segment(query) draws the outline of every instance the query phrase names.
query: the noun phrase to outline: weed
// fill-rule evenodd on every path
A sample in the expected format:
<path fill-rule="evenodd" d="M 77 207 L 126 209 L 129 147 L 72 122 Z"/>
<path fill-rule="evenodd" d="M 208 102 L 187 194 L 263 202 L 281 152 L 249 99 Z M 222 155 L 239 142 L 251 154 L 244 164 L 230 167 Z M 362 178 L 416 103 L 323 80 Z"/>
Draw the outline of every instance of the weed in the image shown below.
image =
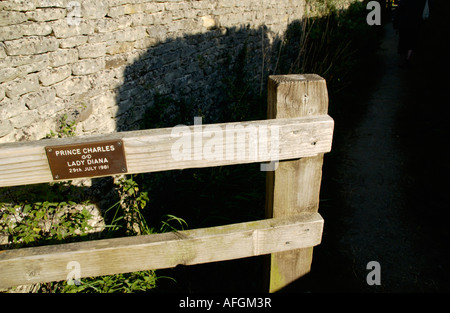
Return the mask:
<path fill-rule="evenodd" d="M 133 179 L 141 177 L 138 175 L 133 175 L 136 177 L 120 178 L 116 184 L 116 189 L 120 199 L 105 212 L 105 217 L 109 219 L 110 223 L 106 226 L 107 230 L 107 237 L 116 236 L 119 234 L 132 235 L 146 235 L 174 231 L 187 228 L 187 223 L 183 219 L 171 214 L 166 214 L 161 217 L 159 225 L 148 226 L 145 210 L 149 200 L 147 191 L 141 191 L 139 184 Z M 108 218 L 112 211 L 112 217 Z"/>
<path fill-rule="evenodd" d="M 124 234 L 129 236 L 140 235 L 147 235 L 151 234 L 178 230 L 187 227 L 187 223 L 182 219 L 170 214 L 165 215 L 159 228 L 149 226 L 145 218 L 143 212 L 147 205 L 149 199 L 147 193 L 140 190 L 138 183 L 131 177 L 118 179 L 116 185 L 116 189 L 120 199 L 105 212 L 106 215 L 113 213 L 110 223 L 105 227 L 106 231 L 105 237 L 116 237 Z M 72 293 L 76 292 L 91 293 L 125 293 L 146 292 L 157 287 L 157 281 L 164 278 L 173 280 L 172 278 L 164 276 L 157 276 L 155 271 L 151 270 L 146 270 L 129 273 L 101 276 L 102 277 L 82 278 L 79 285 L 69 285 L 65 282 L 58 284 L 54 283 L 45 285 L 45 288 L 53 292 L 59 292 Z"/>
<path fill-rule="evenodd" d="M 305 17 L 303 21 L 291 24 L 282 43 L 278 71 L 284 74 L 303 73 L 316 73 L 326 79 L 331 98 L 342 91 L 351 84 L 352 74 L 361 66 L 361 62 L 372 56 L 372 52 L 378 47 L 381 36 L 381 29 L 368 26 L 366 21 L 367 11 L 365 2 L 354 1 L 346 10 L 339 10 L 333 1 L 327 0 L 310 0 L 309 3 L 318 11 L 317 15 Z"/>
<path fill-rule="evenodd" d="M 79 285 L 74 284 L 69 286 L 66 282 L 62 286 L 54 287 L 55 283 L 44 287 L 48 290 L 53 292 L 74 293 L 129 293 L 144 292 L 156 288 L 157 277 L 154 271 L 149 270 L 147 271 L 140 271 L 136 272 L 112 275 L 83 279 Z"/>
<path fill-rule="evenodd" d="M 68 116 L 69 115 L 65 114 L 60 118 L 58 127 L 56 133 L 51 130 L 49 131 L 51 132 L 46 135 L 46 138 L 52 138 L 56 137 L 60 138 L 71 137 L 75 136 L 76 126 L 76 121 L 70 121 L 68 120 Z"/>
<path fill-rule="evenodd" d="M 73 200 L 60 201 L 61 195 L 68 195 L 75 187 L 62 183 L 51 184 L 44 184 L 32 187 L 41 189 L 40 196 L 47 197 L 51 201 L 35 201 L 38 197 L 35 190 L 31 193 L 24 188 L 15 189 L 9 188 L 2 190 L 2 202 L 0 202 L 0 232 L 7 235 L 10 241 L 9 248 L 15 248 L 80 240 L 87 236 L 92 228 L 89 223 L 92 216 L 86 206 L 90 204 L 87 200 L 79 204 Z M 170 214 L 164 215 L 158 226 L 149 227 L 143 213 L 149 199 L 147 193 L 140 190 L 138 183 L 131 177 L 118 179 L 115 188 L 120 199 L 105 212 L 105 218 L 110 221 L 103 232 L 102 237 L 107 238 L 125 235 L 145 235 L 178 230 L 187 227 L 187 223 L 182 219 Z M 115 292 L 127 293 L 148 291 L 155 288 L 158 279 L 173 279 L 168 277 L 158 277 L 153 269 L 136 272 L 96 277 L 83 278 L 78 285 L 69 285 L 66 281 L 36 284 L 32 288 L 33 292 L 46 293 L 102 292 L 106 293 Z M 59 193 L 54 192 L 59 189 Z M 108 216 L 112 213 L 112 217 Z"/>
<path fill-rule="evenodd" d="M 89 223 L 92 215 L 87 208 L 89 201 L 84 201 L 79 205 L 75 202 L 70 200 L 62 201 L 54 197 L 48 197 L 48 200 L 41 201 L 30 195 L 27 199 L 23 199 L 23 189 L 10 189 L 9 192 L 2 194 L 2 202 L 0 202 L 0 232 L 8 236 L 10 242 L 12 247 L 31 246 L 46 243 L 54 243 L 62 241 L 66 241 L 74 237 L 81 236 L 86 236 L 92 227 Z M 51 189 L 62 191 L 70 187 L 59 186 Z M 42 192 L 49 193 L 49 188 L 40 187 L 36 187 Z"/>

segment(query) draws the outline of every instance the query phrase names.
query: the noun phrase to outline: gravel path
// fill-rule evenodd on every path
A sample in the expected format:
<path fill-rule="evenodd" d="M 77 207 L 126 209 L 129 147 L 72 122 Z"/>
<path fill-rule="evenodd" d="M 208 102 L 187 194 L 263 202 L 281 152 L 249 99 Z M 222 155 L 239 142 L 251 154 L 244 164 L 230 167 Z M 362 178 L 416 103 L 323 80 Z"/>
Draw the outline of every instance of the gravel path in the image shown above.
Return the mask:
<path fill-rule="evenodd" d="M 449 258 L 448 185 L 449 162 L 445 158 L 445 150 L 439 149 L 449 133 L 443 117 L 449 109 L 435 106 L 445 96 L 443 90 L 434 81 L 439 81 L 439 69 L 415 64 L 414 68 L 400 68 L 397 50 L 397 35 L 391 25 L 387 23 L 383 40 L 379 52 L 379 62 L 378 75 L 369 97 L 360 104 L 367 108 L 355 126 L 336 125 L 335 142 L 332 153 L 325 158 L 322 199 L 319 211 L 325 218 L 325 227 L 322 244 L 315 248 L 311 273 L 291 286 L 285 291 L 380 292 L 433 292 L 450 290 Z M 371 261 L 377 261 L 381 268 L 381 285 L 368 286 L 366 279 L 369 272 L 366 265 Z M 427 53 L 422 53 L 415 62 L 422 62 Z M 441 113 L 433 114 L 434 109 Z"/>

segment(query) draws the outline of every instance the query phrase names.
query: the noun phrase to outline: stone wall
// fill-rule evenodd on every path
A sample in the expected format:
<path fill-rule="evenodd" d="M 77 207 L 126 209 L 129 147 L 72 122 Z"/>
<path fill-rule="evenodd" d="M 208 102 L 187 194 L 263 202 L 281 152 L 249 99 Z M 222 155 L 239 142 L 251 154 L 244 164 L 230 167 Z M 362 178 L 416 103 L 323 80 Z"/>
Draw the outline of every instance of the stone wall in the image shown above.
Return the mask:
<path fill-rule="evenodd" d="M 41 139 L 57 128 L 64 114 L 76 122 L 76 134 L 108 133 L 138 128 L 147 108 L 152 106 L 157 95 L 165 95 L 175 100 L 188 102 L 211 123 L 219 110 L 227 110 L 223 95 L 228 91 L 227 79 L 236 74 L 236 63 L 243 50 L 246 56 L 244 72 L 239 72 L 254 91 L 265 87 L 266 76 L 273 71 L 276 63 L 276 44 L 290 23 L 303 17 L 305 6 L 305 0 L 152 0 L 7 0 L 0 2 L 0 142 L 6 142 Z"/>

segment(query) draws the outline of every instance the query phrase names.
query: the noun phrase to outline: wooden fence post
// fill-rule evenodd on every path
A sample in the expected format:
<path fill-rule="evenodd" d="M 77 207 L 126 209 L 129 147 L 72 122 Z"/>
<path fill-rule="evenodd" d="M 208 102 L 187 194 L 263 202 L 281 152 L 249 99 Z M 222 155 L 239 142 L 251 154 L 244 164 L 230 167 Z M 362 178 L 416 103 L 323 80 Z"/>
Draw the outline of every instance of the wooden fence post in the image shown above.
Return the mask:
<path fill-rule="evenodd" d="M 294 160 L 280 161 L 276 170 L 267 172 L 266 207 L 266 218 L 287 216 L 298 214 L 316 213 L 318 209 L 323 159 L 323 152 L 317 155 Z M 270 76 L 268 82 L 268 119 L 273 119 L 323 115 L 327 114 L 328 108 L 328 94 L 325 80 L 316 74 L 305 74 L 303 75 L 280 75 Z M 271 254 L 267 277 L 269 281 L 269 292 L 276 292 L 310 271 L 312 259 L 313 247 L 304 248 Z"/>

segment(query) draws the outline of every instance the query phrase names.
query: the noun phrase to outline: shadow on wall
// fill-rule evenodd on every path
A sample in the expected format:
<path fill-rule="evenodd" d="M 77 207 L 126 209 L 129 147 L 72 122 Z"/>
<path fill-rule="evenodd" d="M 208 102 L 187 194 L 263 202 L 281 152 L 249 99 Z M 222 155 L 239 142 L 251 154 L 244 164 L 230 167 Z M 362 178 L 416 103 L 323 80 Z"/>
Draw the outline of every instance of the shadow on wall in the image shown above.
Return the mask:
<path fill-rule="evenodd" d="M 256 29 L 248 26 L 227 28 L 215 26 L 204 33 L 175 38 L 168 38 L 151 47 L 133 63 L 124 69 L 124 82 L 116 91 L 117 110 L 112 114 L 116 121 L 116 131 L 122 131 L 175 126 L 179 124 L 192 125 L 194 116 L 202 116 L 204 124 L 257 119 L 266 119 L 266 87 L 268 76 L 277 74 L 317 73 L 326 79 L 331 97 L 349 86 L 355 77 L 351 77 L 357 61 L 371 54 L 378 45 L 381 29 L 370 28 L 366 22 L 367 11 L 364 3 L 355 2 L 344 11 L 333 7 L 322 17 L 312 17 L 294 21 L 289 24 L 283 34 L 274 34 L 265 24 Z M 155 31 L 155 38 L 162 36 Z"/>
<path fill-rule="evenodd" d="M 254 29 L 247 27 L 235 28 L 214 28 L 205 33 L 170 39 L 151 47 L 136 61 L 124 70 L 124 84 L 118 88 L 116 100 L 118 109 L 116 113 L 117 131 L 174 126 L 178 124 L 192 124 L 194 116 L 204 117 L 204 123 L 211 123 L 242 120 L 248 118 L 258 117 L 265 118 L 264 96 L 268 74 L 274 72 L 276 61 L 273 47 L 280 42 L 280 38 L 270 39 L 268 29 L 264 26 Z"/>

